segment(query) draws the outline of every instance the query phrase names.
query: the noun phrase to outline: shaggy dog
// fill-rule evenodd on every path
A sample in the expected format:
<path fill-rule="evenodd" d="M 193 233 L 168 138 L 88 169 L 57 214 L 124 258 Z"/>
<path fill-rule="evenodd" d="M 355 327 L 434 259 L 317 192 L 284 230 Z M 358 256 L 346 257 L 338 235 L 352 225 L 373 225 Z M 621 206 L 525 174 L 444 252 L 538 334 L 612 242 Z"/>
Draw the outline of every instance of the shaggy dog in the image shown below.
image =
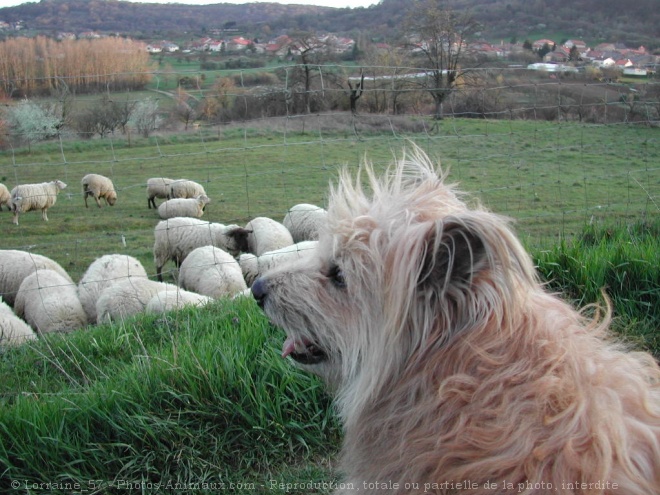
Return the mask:
<path fill-rule="evenodd" d="M 598 494 L 643 495 L 660 494 L 660 369 L 650 354 L 630 351 L 608 335 L 609 314 L 591 320 L 542 288 L 530 258 L 504 219 L 479 207 L 470 208 L 419 148 L 414 146 L 379 179 L 368 162 L 356 181 L 345 170 L 330 194 L 327 227 L 321 234 L 315 255 L 268 272 L 254 283 L 252 293 L 271 321 L 288 333 L 282 356 L 290 356 L 302 367 L 321 376 L 332 390 L 345 429 L 340 465 L 346 476 L 339 493 L 546 494 Z M 370 188 L 363 187 L 365 173 Z"/>

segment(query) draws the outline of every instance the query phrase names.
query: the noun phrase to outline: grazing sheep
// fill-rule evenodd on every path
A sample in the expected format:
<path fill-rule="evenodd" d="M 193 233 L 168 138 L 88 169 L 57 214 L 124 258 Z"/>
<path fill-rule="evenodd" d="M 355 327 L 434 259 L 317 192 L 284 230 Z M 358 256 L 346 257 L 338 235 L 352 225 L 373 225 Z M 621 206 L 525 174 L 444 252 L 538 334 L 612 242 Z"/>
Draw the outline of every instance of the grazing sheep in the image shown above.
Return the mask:
<path fill-rule="evenodd" d="M 327 215 L 326 209 L 310 204 L 297 204 L 289 209 L 283 220 L 283 224 L 290 232 L 294 242 L 299 242 L 313 240 L 317 240 L 320 227 L 325 224 Z"/>
<path fill-rule="evenodd" d="M 0 294 L 10 306 L 14 305 L 15 298 L 21 284 L 28 275 L 38 269 L 49 269 L 58 272 L 70 282 L 73 283 L 72 279 L 62 267 L 55 261 L 42 255 L 20 250 L 0 250 Z"/>
<path fill-rule="evenodd" d="M 167 219 L 177 217 L 186 217 L 199 218 L 203 215 L 205 206 L 211 201 L 206 195 L 201 195 L 194 198 L 177 198 L 168 200 L 162 203 L 158 208 L 158 212 L 161 219 Z"/>
<path fill-rule="evenodd" d="M 185 289 L 216 299 L 222 297 L 235 295 L 247 288 L 241 269 L 237 261 L 227 252 L 214 246 L 204 246 L 192 250 L 181 265 L 179 273 L 179 284 Z"/>
<path fill-rule="evenodd" d="M 86 208 L 88 205 L 87 200 L 88 196 L 92 196 L 95 200 L 99 209 L 101 206 L 100 198 L 103 198 L 107 205 L 113 206 L 117 199 L 117 194 L 110 178 L 96 174 L 87 174 L 82 178 L 81 182 L 83 189 L 83 196 Z"/>
<path fill-rule="evenodd" d="M 300 259 L 313 253 L 319 241 L 304 241 L 276 250 L 264 253 L 260 256 L 256 256 L 250 253 L 244 253 L 239 256 L 238 262 L 247 285 L 251 286 L 254 280 L 270 269 L 287 262 Z"/>
<path fill-rule="evenodd" d="M 200 307 L 214 300 L 210 297 L 206 296 L 178 288 L 174 290 L 169 289 L 158 292 L 147 304 L 145 308 L 145 313 L 163 313 L 182 308 L 185 306 L 195 306 Z"/>
<path fill-rule="evenodd" d="M 164 290 L 175 291 L 178 289 L 175 285 L 151 280 L 147 278 L 132 277 L 118 282 L 103 290 L 98 299 L 96 305 L 97 323 L 107 323 L 113 321 L 120 321 L 127 317 L 139 314 L 145 311 L 147 305 L 155 295 Z"/>
<path fill-rule="evenodd" d="M 13 223 L 18 225 L 18 219 L 19 213 L 23 213 L 35 210 L 42 210 L 42 220 L 48 221 L 47 210 L 55 204 L 58 193 L 68 186 L 58 179 L 53 181 L 36 184 L 24 184 L 14 187 L 11 192 L 11 199 L 10 203 L 13 214 Z"/>
<path fill-rule="evenodd" d="M 170 197 L 170 187 L 173 181 L 173 179 L 162 177 L 157 178 L 149 178 L 147 181 L 147 185 L 146 189 L 148 201 L 148 209 L 157 208 L 154 198 L 167 199 Z"/>
<path fill-rule="evenodd" d="M 75 284 L 57 272 L 49 269 L 39 269 L 27 276 L 21 284 L 16 297 L 14 308 L 17 315 L 23 317 L 28 324 L 36 331 L 40 333 L 55 332 L 66 332 L 84 327 L 87 323 L 87 317 L 78 296 Z"/>
<path fill-rule="evenodd" d="M 246 230 L 251 231 L 248 235 L 248 251 L 254 255 L 259 256 L 267 252 L 276 250 L 294 244 L 291 234 L 284 225 L 276 221 L 266 217 L 257 217 L 250 221 L 246 226 Z"/>
<path fill-rule="evenodd" d="M 241 251 L 247 251 L 247 241 L 248 231 L 236 225 L 226 225 L 208 222 L 192 218 L 182 217 L 177 217 L 161 221 L 156 225 L 154 233 L 155 239 L 153 251 L 158 280 L 162 281 L 162 268 L 168 260 L 173 260 L 178 268 L 188 254 L 195 248 L 207 245 L 212 245 L 221 248 L 236 257 Z"/>
<path fill-rule="evenodd" d="M 113 284 L 131 277 L 148 278 L 147 273 L 140 261 L 131 256 L 120 254 L 108 254 L 94 260 L 90 265 L 81 279 L 78 285 L 78 294 L 83 307 L 90 323 L 97 322 L 96 305 L 97 301 L 102 291 Z"/>
<path fill-rule="evenodd" d="M 28 340 L 32 340 L 36 339 L 36 335 L 30 326 L 17 316 L 14 313 L 10 307 L 0 298 L 0 347 L 10 345 L 19 345 Z"/>
<path fill-rule="evenodd" d="M 183 179 L 173 181 L 170 185 L 170 190 L 169 199 L 176 198 L 194 198 L 201 195 L 206 195 L 204 188 L 198 183 L 191 180 Z"/>
<path fill-rule="evenodd" d="M 6 205 L 8 209 L 8 211 L 11 211 L 11 196 L 10 192 L 6 186 L 4 184 L 0 183 L 0 211 L 2 211 L 2 205 Z"/>

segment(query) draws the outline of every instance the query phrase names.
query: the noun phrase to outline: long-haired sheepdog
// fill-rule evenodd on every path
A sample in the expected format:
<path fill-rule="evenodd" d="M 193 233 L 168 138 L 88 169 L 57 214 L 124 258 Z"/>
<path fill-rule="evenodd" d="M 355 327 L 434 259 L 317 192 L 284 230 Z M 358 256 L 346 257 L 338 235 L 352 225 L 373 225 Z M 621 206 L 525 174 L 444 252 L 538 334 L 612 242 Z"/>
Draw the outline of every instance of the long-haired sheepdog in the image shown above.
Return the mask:
<path fill-rule="evenodd" d="M 651 354 L 630 351 L 609 334 L 609 309 L 590 318 L 543 289 L 531 260 L 505 219 L 479 207 L 470 207 L 420 149 L 412 144 L 381 178 L 366 162 L 355 180 L 345 170 L 330 192 L 327 222 L 314 255 L 270 271 L 254 283 L 252 293 L 271 321 L 288 333 L 282 353 L 323 378 L 333 392 L 345 431 L 340 464 L 345 477 L 340 493 L 543 494 L 660 495 L 660 369 Z"/>

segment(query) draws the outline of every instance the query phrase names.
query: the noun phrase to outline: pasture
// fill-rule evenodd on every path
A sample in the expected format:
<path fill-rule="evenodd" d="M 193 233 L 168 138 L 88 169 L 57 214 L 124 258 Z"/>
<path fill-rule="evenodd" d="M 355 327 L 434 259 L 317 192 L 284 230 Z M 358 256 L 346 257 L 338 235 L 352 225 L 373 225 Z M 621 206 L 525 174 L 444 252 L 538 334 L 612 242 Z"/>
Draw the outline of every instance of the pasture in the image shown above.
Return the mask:
<path fill-rule="evenodd" d="M 660 247 L 659 241 L 660 143 L 657 129 L 627 125 L 591 126 L 569 123 L 448 119 L 438 123 L 419 117 L 378 119 L 337 114 L 288 118 L 128 140 L 122 136 L 84 141 L 54 141 L 1 153 L 0 182 L 9 186 L 58 178 L 68 184 L 44 223 L 38 211 L 20 215 L 20 226 L 14 226 L 7 211 L 0 213 L 0 249 L 28 249 L 57 260 L 77 282 L 91 261 L 104 254 L 125 253 L 137 257 L 154 276 L 152 250 L 157 211 L 147 209 L 145 182 L 150 177 L 190 178 L 203 184 L 211 200 L 202 219 L 242 225 L 258 215 L 281 220 L 289 207 L 302 201 L 324 205 L 328 184 L 343 165 L 355 171 L 365 155 L 382 170 L 410 139 L 443 163 L 451 181 L 496 212 L 514 218 L 516 228 L 551 287 L 582 304 L 601 301 L 600 288 L 607 287 L 615 309 L 616 327 L 637 345 L 659 355 Z M 330 493 L 338 478 L 333 466 L 342 431 L 320 383 L 279 357 L 284 334 L 272 328 L 252 300 L 219 301 L 202 310 L 186 310 L 162 316 L 144 315 L 117 324 L 93 327 L 66 335 L 54 335 L 0 354 L 0 489 L 18 488 L 20 493 L 213 493 Z M 115 207 L 84 207 L 80 179 L 90 171 L 112 177 L 119 196 Z"/>
<path fill-rule="evenodd" d="M 448 119 L 437 124 L 422 117 L 381 120 L 337 114 L 256 121 L 246 125 L 195 129 L 188 133 L 129 139 L 119 136 L 83 141 L 56 141 L 1 153 L 0 181 L 11 189 L 15 184 L 48 181 L 58 178 L 68 184 L 49 213 L 50 222 L 43 222 L 38 212 L 21 215 L 19 227 L 12 225 L 10 213 L 0 214 L 3 235 L 0 244 L 1 249 L 27 249 L 54 258 L 77 280 L 94 258 L 119 251 L 137 257 L 152 274 L 153 229 L 159 219 L 156 211 L 147 209 L 145 186 L 148 177 L 188 178 L 202 183 L 211 199 L 203 220 L 243 225 L 256 216 L 268 216 L 280 221 L 289 207 L 302 202 L 324 205 L 327 188 L 340 166 L 356 169 L 365 156 L 381 169 L 412 139 L 449 170 L 449 178 L 495 212 L 514 218 L 517 230 L 529 247 L 540 247 L 574 235 L 586 225 L 645 219 L 658 214 L 657 198 L 660 187 L 660 146 L 657 129 L 631 126 L 589 126 L 566 123 Z M 116 206 L 84 209 L 80 180 L 86 173 L 98 173 L 112 178 L 119 196 Z"/>

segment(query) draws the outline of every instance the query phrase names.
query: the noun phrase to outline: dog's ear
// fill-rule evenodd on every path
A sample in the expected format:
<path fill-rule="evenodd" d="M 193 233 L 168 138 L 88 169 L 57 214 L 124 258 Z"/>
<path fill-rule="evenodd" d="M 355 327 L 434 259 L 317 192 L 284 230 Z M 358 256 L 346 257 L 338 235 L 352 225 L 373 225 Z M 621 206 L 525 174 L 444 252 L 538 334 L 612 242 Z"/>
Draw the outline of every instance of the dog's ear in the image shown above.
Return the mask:
<path fill-rule="evenodd" d="M 419 284 L 425 286 L 433 286 L 441 290 L 460 284 L 470 283 L 474 275 L 484 268 L 487 263 L 487 250 L 483 239 L 469 224 L 454 217 L 436 221 L 433 227 L 429 230 L 425 239 L 425 252 L 422 258 L 419 280 Z"/>

